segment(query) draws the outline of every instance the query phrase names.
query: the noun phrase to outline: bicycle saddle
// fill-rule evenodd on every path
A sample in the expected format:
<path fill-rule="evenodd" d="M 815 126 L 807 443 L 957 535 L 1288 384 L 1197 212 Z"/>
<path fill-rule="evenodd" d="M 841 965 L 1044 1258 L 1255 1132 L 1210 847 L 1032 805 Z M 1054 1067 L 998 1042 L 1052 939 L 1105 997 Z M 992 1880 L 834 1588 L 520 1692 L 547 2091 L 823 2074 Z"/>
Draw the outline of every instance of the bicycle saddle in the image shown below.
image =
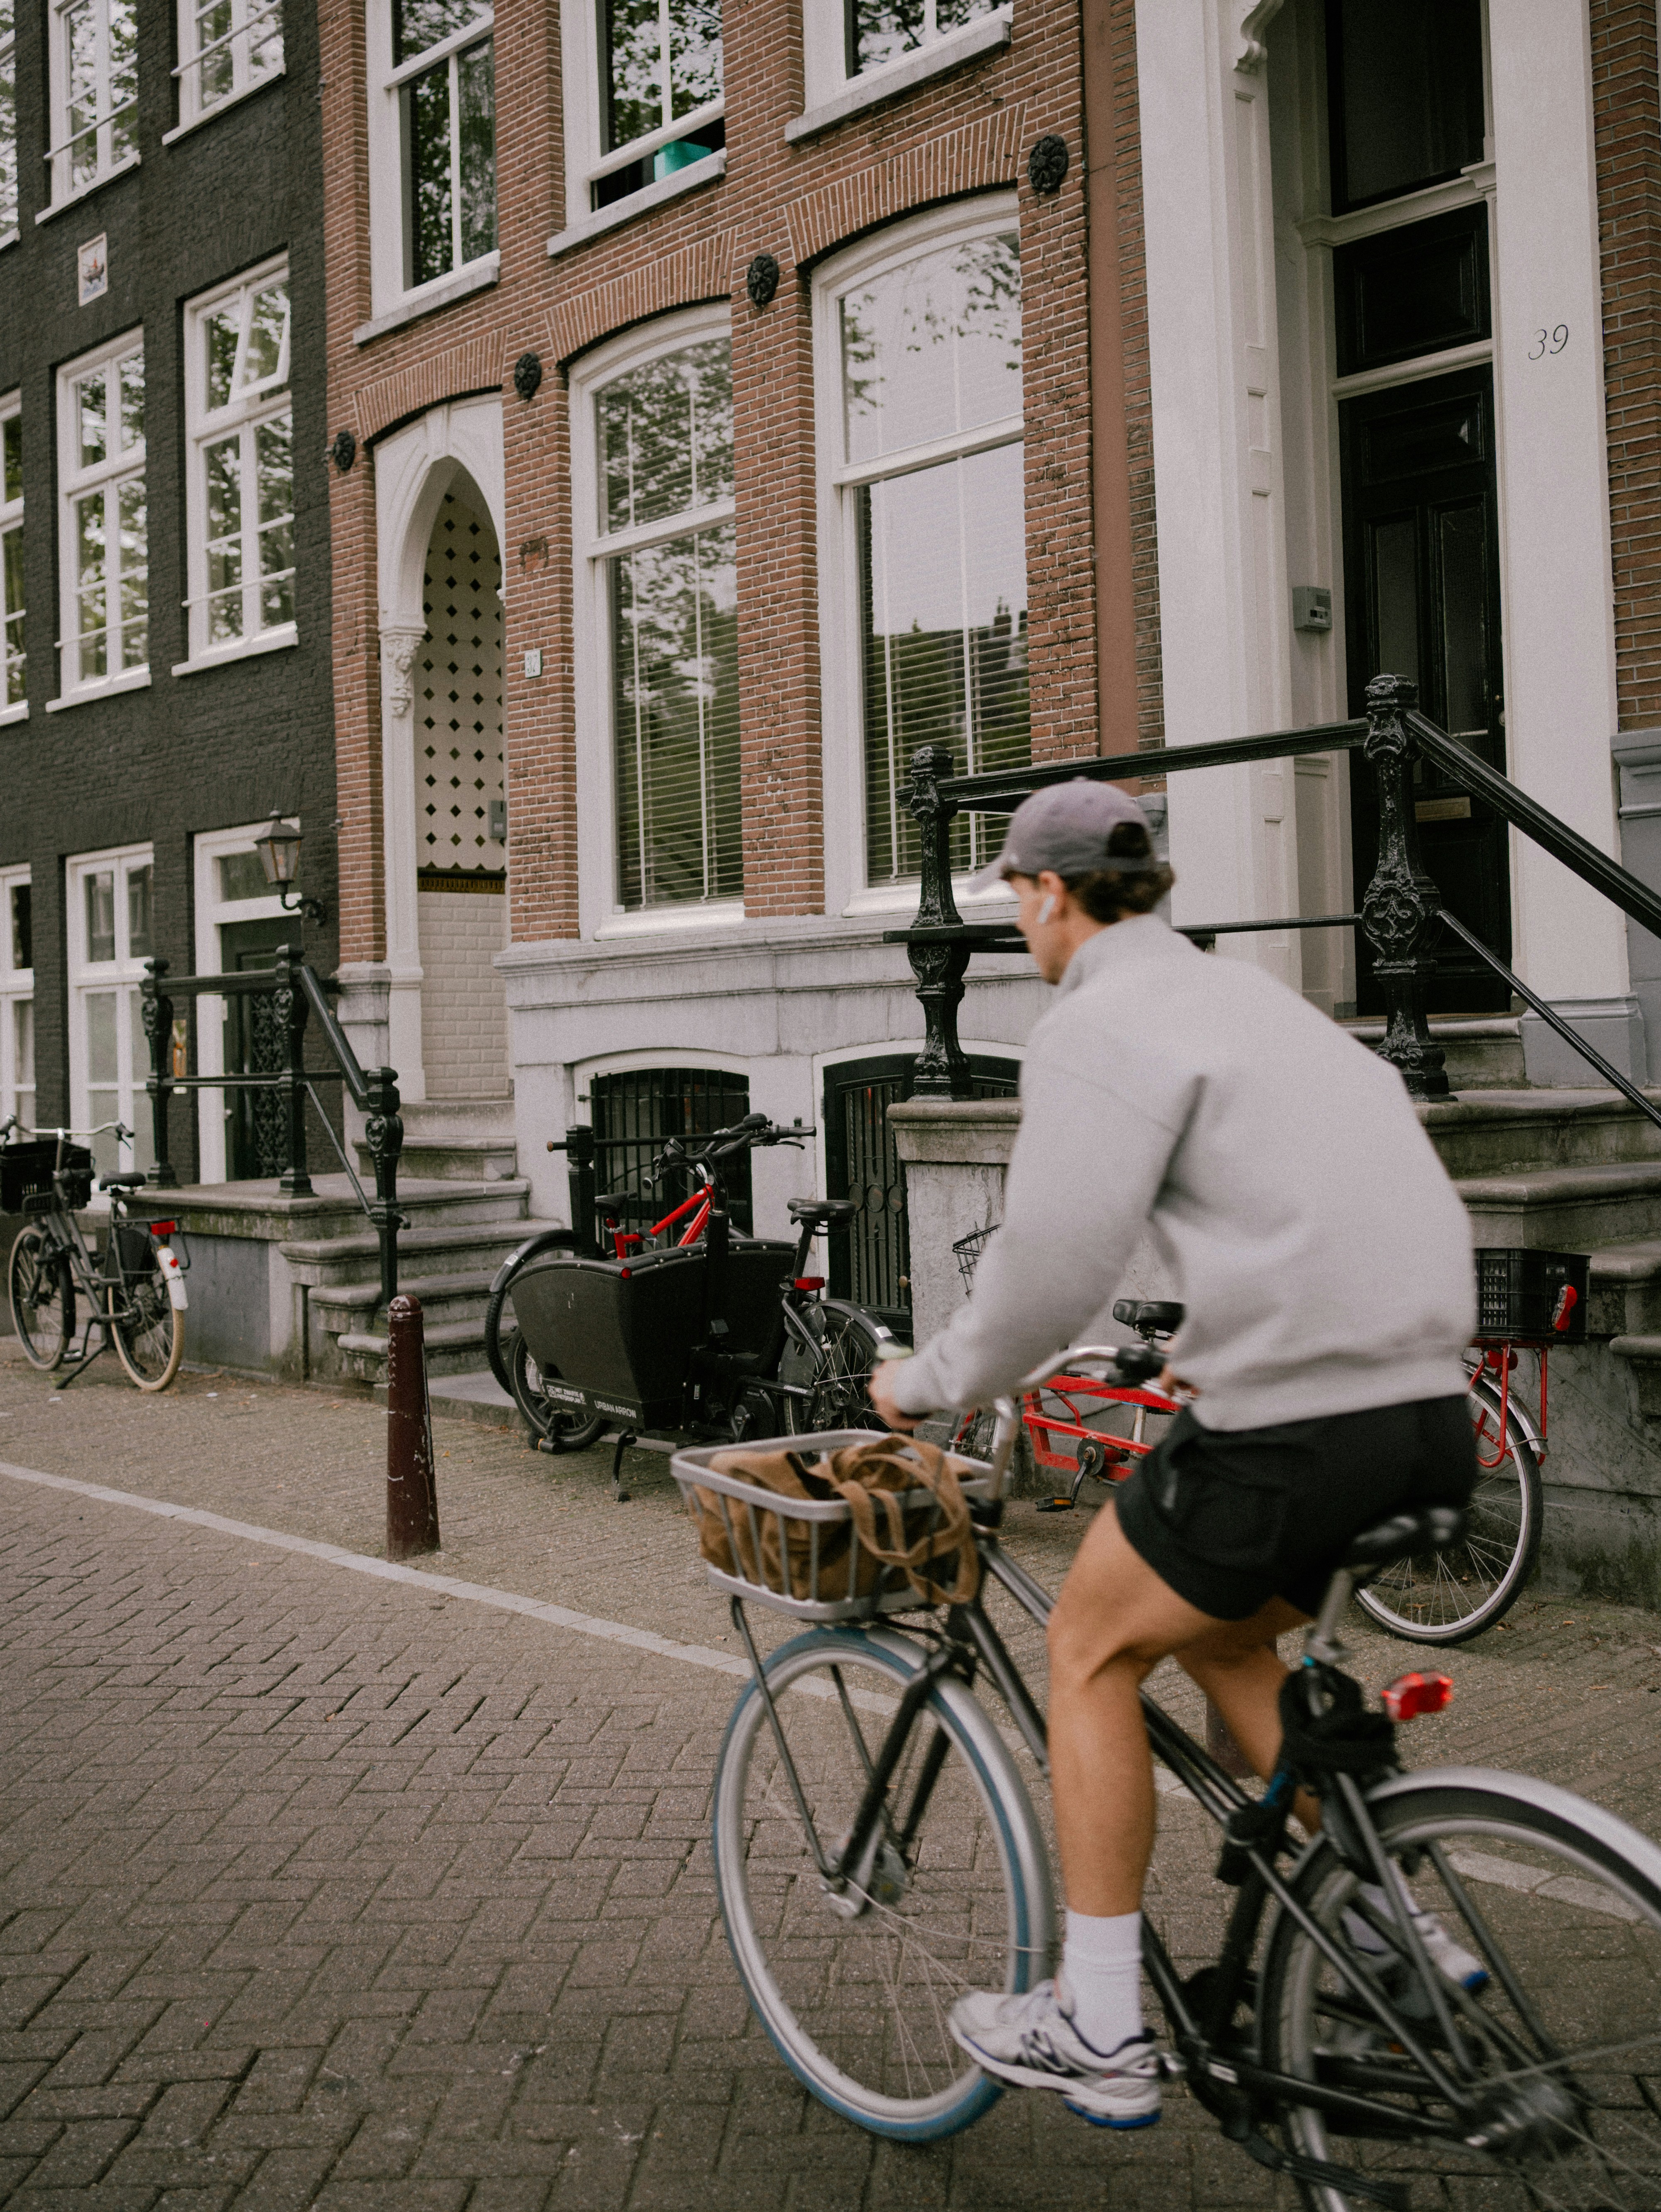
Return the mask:
<path fill-rule="evenodd" d="M 147 1176 L 141 1172 L 109 1175 L 100 1178 L 99 1188 L 106 1191 L 119 1191 L 136 1189 L 144 1187 L 147 1181 Z"/>
<path fill-rule="evenodd" d="M 851 1222 L 861 1210 L 857 1203 L 851 1200 L 815 1200 L 797 1199 L 788 1202 L 788 1212 L 792 1220 L 802 1225 L 811 1221 L 820 1227 L 839 1227 Z"/>
<path fill-rule="evenodd" d="M 1120 1300 L 1112 1306 L 1112 1317 L 1123 1325 L 1134 1328 L 1146 1339 L 1172 1334 L 1180 1326 L 1185 1316 L 1185 1308 L 1180 1303 L 1134 1300 Z"/>
<path fill-rule="evenodd" d="M 597 1196 L 594 1201 L 596 1207 L 609 1215 L 620 1216 L 627 1212 L 635 1200 L 635 1194 L 628 1192 L 615 1192 Z"/>
<path fill-rule="evenodd" d="M 1413 1553 L 1444 1550 L 1458 1542 L 1465 1532 L 1467 1516 L 1462 1508 L 1434 1505 L 1417 1511 L 1403 1512 L 1358 1534 L 1351 1541 L 1340 1564 L 1343 1571 L 1353 1574 L 1377 1571 Z"/>

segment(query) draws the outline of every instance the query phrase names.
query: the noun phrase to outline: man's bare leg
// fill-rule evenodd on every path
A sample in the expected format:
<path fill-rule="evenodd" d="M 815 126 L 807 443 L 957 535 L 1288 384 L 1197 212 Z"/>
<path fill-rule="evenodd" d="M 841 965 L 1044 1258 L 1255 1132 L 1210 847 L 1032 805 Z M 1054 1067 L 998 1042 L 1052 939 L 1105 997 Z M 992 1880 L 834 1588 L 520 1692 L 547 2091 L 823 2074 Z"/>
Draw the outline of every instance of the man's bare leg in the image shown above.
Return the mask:
<path fill-rule="evenodd" d="M 1307 1618 L 1278 1600 L 1245 1622 L 1220 1622 L 1193 1607 L 1171 1590 L 1123 1538 L 1110 1505 L 1101 1510 L 1079 1551 L 1050 1623 L 1050 1697 L 1049 1729 L 1054 1800 L 1068 1905 L 1076 1913 L 1115 1917 L 1138 1910 L 1153 1846 L 1155 1822 L 1152 1760 L 1137 1695 L 1147 1675 L 1162 1657 L 1173 1655 L 1220 1709 L 1243 1751 L 1264 1777 L 1272 1772 L 1281 1740 L 1277 1694 L 1287 1671 L 1274 1650 L 1275 1636 Z"/>

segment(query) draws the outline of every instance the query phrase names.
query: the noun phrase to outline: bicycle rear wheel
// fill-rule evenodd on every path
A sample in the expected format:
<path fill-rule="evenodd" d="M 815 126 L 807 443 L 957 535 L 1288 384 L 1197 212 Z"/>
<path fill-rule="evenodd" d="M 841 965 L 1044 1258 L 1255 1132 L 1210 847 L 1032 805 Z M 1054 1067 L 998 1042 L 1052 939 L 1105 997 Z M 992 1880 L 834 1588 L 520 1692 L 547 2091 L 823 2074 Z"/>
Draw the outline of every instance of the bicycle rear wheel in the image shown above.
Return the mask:
<path fill-rule="evenodd" d="M 1457 2119 L 1407 2052 L 1389 2042 L 1311 1937 L 1283 1914 L 1274 1925 L 1264 1959 L 1259 2029 L 1266 2063 L 1288 2075 L 1384 2100 L 1402 2115 L 1396 2140 L 1361 2139 L 1314 2106 L 1285 2104 L 1278 2123 L 1287 2148 L 1372 2182 L 1405 2188 L 1415 2212 L 1464 2204 L 1528 2212 L 1661 2212 L 1661 1853 L 1646 1838 L 1586 1802 L 1527 1778 L 1468 1769 L 1406 1778 L 1372 1808 L 1388 1856 L 1408 1880 L 1416 1905 L 1436 1914 L 1449 1936 L 1489 1966 L 1489 1985 L 1473 1997 L 1444 1980 L 1456 2034 L 1450 2046 L 1406 1964 L 1390 1959 L 1381 1978 L 1404 2016 L 1420 2015 L 1432 2055 L 1469 2083 L 1479 2107 L 1474 2122 Z M 1310 1853 L 1296 1886 L 1300 1904 L 1341 1947 L 1357 1882 L 1326 1844 Z M 1299 2184 L 1311 2212 L 1367 2212 L 1376 2200 L 1336 2179 Z"/>
<path fill-rule="evenodd" d="M 182 1358 L 185 1338 L 185 1313 L 171 1304 L 166 1273 L 153 1254 L 148 1272 L 125 1276 L 119 1296 L 125 1300 L 125 1310 L 111 1327 L 117 1354 L 128 1376 L 139 1389 L 149 1394 L 164 1389 L 173 1379 Z"/>
<path fill-rule="evenodd" d="M 49 1245 L 40 1228 L 29 1226 L 21 1231 L 12 1246 L 8 1269 L 8 1293 L 13 1326 L 26 1358 L 36 1367 L 49 1371 L 61 1364 L 75 1330 L 75 1301 L 73 1280 L 67 1255 Z"/>
<path fill-rule="evenodd" d="M 785 1644 L 767 1661 L 767 1679 L 802 1798 L 800 1806 L 758 1690 L 748 1687 L 732 1716 L 717 1768 L 713 1838 L 717 1884 L 729 1944 L 751 2002 L 787 2065 L 830 2107 L 873 2133 L 916 2142 L 965 2128 L 1001 2094 L 951 2039 L 946 2023 L 951 2003 L 970 1988 L 1027 1989 L 1047 1974 L 1054 1923 L 1047 1861 L 1029 1798 L 999 1734 L 960 1681 L 941 1680 L 916 1717 L 889 1787 L 870 1862 L 839 1895 L 821 1875 L 813 1845 L 833 1856 L 847 1836 L 893 1710 L 925 1656 L 918 1644 L 892 1633 L 815 1630 Z"/>
<path fill-rule="evenodd" d="M 1477 1375 L 1467 1397 L 1476 1431 L 1479 1460 L 1499 1463 L 1482 1467 L 1468 1510 L 1467 1533 L 1462 1542 L 1445 1552 L 1412 1555 L 1398 1562 L 1356 1594 L 1361 1607 L 1384 1627 L 1407 1640 L 1442 1646 L 1468 1641 L 1504 1616 L 1525 1585 L 1537 1559 L 1543 1515 L 1538 1464 L 1525 1427 L 1512 1407 L 1501 1410 L 1500 1394 L 1486 1376 Z"/>
<path fill-rule="evenodd" d="M 886 1432 L 886 1425 L 869 1402 L 868 1386 L 879 1341 L 876 1324 L 857 1310 L 829 1304 L 822 1310 L 824 1327 L 817 1362 L 811 1364 L 804 1348 L 791 1345 L 781 1362 L 780 1380 L 808 1388 L 810 1397 L 787 1399 L 791 1433 L 802 1434 L 847 1428 L 868 1428 Z"/>

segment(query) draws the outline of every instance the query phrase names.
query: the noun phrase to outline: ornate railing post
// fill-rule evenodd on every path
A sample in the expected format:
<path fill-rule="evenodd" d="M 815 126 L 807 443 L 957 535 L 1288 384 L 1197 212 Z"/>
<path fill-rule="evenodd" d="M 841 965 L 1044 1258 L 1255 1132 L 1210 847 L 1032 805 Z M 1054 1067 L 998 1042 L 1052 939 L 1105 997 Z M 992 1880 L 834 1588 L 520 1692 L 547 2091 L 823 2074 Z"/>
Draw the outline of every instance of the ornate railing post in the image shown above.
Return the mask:
<path fill-rule="evenodd" d="M 312 1195 L 314 1188 L 309 1175 L 305 1125 L 306 1084 L 304 1064 L 305 1033 L 309 1009 L 299 974 L 304 954 L 286 945 L 277 951 L 274 963 L 277 985 L 273 996 L 276 1019 L 286 1040 L 288 1062 L 284 1085 L 287 1116 L 287 1163 L 279 1179 L 279 1192 L 285 1196 Z"/>
<path fill-rule="evenodd" d="M 971 1073 L 958 1038 L 957 1019 L 970 949 L 967 942 L 913 943 L 907 949 L 926 1025 L 923 1048 L 914 1064 L 912 1091 L 916 1097 L 969 1098 L 971 1092 Z M 920 900 L 914 927 L 948 927 L 960 924 L 952 888 L 950 837 L 957 805 L 940 794 L 938 783 L 953 772 L 953 758 L 949 747 L 926 744 L 912 754 L 910 807 L 918 824 L 921 842 Z"/>
<path fill-rule="evenodd" d="M 405 1136 L 395 1070 L 383 1066 L 369 1072 L 366 1081 L 369 1109 L 363 1140 L 375 1168 L 376 1199 L 368 1212 L 379 1239 L 382 1303 L 388 1305 L 398 1292 L 398 1231 L 405 1223 L 397 1206 L 397 1170 Z"/>
<path fill-rule="evenodd" d="M 147 1087 L 150 1096 L 153 1127 L 152 1145 L 155 1164 L 150 1172 L 151 1183 L 161 1187 L 175 1186 L 179 1179 L 169 1158 L 168 1105 L 173 1085 L 171 1057 L 173 1010 L 172 1000 L 162 994 L 161 981 L 171 963 L 166 959 L 154 959 L 145 962 L 147 974 L 141 986 L 142 1022 L 150 1048 L 151 1075 Z"/>
<path fill-rule="evenodd" d="M 1420 862 L 1411 781 L 1411 744 L 1402 717 L 1417 704 L 1417 684 L 1402 677 L 1380 673 L 1368 684 L 1366 696 L 1369 732 L 1363 750 L 1375 774 L 1378 803 L 1378 848 L 1376 870 L 1361 904 L 1361 921 L 1385 999 L 1388 1028 L 1378 1054 L 1399 1068 L 1411 1097 L 1422 1101 L 1450 1097 L 1443 1048 L 1430 1037 L 1426 1014 L 1426 985 L 1434 974 L 1441 894 Z"/>

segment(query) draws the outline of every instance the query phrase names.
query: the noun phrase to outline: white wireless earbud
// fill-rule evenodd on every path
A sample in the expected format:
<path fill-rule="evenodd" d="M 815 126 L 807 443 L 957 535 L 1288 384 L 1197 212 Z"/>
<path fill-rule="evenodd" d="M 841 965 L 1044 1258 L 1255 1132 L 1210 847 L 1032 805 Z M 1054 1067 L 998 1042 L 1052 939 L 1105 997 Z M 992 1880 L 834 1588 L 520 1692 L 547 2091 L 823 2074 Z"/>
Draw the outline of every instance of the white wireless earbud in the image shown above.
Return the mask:
<path fill-rule="evenodd" d="M 1047 896 L 1036 918 L 1036 926 L 1043 926 L 1050 922 L 1054 917 L 1056 903 L 1055 896 L 1051 894 Z"/>

